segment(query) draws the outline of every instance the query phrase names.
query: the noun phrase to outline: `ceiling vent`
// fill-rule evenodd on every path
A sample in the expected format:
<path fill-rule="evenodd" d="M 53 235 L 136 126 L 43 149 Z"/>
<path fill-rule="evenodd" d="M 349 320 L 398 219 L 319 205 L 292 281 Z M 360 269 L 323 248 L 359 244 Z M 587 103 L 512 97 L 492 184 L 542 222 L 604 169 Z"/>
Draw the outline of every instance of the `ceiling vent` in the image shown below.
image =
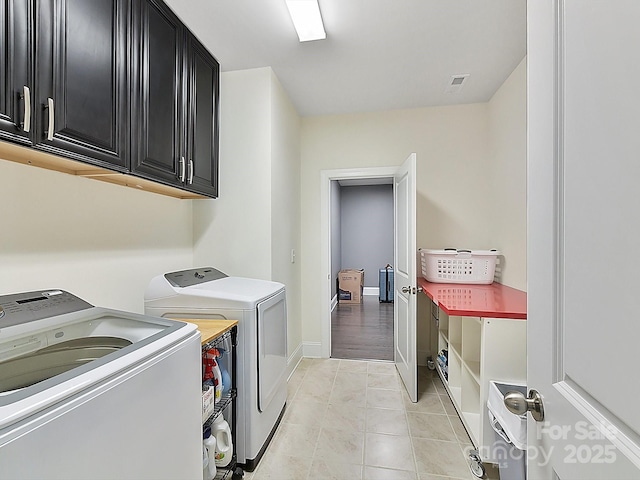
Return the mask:
<path fill-rule="evenodd" d="M 470 74 L 459 74 L 451 76 L 451 77 L 445 90 L 445 93 L 460 93 L 463 87 L 467 82 Z"/>

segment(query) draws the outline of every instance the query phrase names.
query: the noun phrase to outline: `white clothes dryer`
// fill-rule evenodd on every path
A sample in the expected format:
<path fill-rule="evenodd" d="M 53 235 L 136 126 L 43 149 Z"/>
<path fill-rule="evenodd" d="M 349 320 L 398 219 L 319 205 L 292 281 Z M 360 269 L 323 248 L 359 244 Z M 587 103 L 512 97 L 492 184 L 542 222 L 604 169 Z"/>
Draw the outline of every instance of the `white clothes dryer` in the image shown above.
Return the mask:
<path fill-rule="evenodd" d="M 287 396 L 287 319 L 285 285 L 276 282 L 240 277 L 231 277 L 211 267 L 167 273 L 152 279 L 145 293 L 145 314 L 176 319 L 219 319 L 238 320 L 237 377 L 237 419 L 234 450 L 237 454 L 237 461 L 245 470 L 253 471 L 269 443 L 283 415 Z"/>

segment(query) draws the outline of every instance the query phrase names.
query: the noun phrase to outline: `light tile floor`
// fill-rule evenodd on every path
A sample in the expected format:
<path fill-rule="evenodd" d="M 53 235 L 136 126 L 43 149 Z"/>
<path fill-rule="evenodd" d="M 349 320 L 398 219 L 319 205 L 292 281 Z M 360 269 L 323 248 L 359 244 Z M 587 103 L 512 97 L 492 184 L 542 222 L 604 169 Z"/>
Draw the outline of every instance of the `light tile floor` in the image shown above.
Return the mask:
<path fill-rule="evenodd" d="M 437 374 L 425 368 L 419 370 L 419 402 L 410 402 L 393 363 L 386 362 L 330 359 L 302 359 L 288 383 L 288 396 L 286 412 L 272 441 L 255 471 L 245 473 L 245 480 L 429 480 L 476 479 L 469 470 L 465 451 L 472 445 Z M 498 470 L 486 465 L 489 478 L 499 478 Z"/>

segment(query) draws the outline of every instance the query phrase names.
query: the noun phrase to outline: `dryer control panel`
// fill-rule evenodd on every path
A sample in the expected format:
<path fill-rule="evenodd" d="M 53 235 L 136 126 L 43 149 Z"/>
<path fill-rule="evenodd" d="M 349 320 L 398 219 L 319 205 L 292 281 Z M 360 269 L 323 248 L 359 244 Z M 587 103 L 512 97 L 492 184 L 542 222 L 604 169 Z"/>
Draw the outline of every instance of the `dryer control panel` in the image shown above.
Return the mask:
<path fill-rule="evenodd" d="M 5 328 L 9 326 L 15 325 L 91 308 L 94 306 L 68 292 L 56 289 L 51 290 L 35 291 L 0 296 L 0 328 Z"/>
<path fill-rule="evenodd" d="M 218 270 L 211 267 L 202 267 L 199 268 L 174 272 L 168 273 L 164 275 L 167 281 L 174 287 L 187 287 L 227 277 L 228 275 Z"/>

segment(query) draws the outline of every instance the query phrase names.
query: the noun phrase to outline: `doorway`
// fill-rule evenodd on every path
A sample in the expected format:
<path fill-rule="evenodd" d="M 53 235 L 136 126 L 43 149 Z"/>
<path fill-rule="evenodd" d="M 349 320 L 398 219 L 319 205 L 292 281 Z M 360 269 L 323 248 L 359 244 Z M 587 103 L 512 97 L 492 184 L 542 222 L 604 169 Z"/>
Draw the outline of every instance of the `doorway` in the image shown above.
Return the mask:
<path fill-rule="evenodd" d="M 394 327 L 393 322 L 393 303 L 380 303 L 379 298 L 378 271 L 388 263 L 393 264 L 393 176 L 398 167 L 379 167 L 377 168 L 334 170 L 321 172 L 321 221 L 323 234 L 321 247 L 323 272 L 328 281 L 323 283 L 323 298 L 328 300 L 322 304 L 322 353 L 324 357 L 393 360 Z M 390 249 L 388 260 L 373 260 L 373 264 L 356 256 L 342 255 L 340 203 L 338 194 L 340 189 L 366 188 L 370 186 L 368 194 L 374 190 L 387 188 L 390 193 L 390 203 L 391 221 L 389 225 L 384 225 L 384 220 L 377 228 L 386 228 L 390 236 Z M 336 281 L 338 273 L 343 268 L 365 268 L 365 285 L 362 304 L 339 304 L 337 300 L 337 288 Z M 355 264 L 346 264 L 352 260 Z M 375 214 L 369 210 L 368 215 Z M 348 245 L 347 250 L 354 248 Z M 356 191 L 350 190 L 350 194 Z"/>
<path fill-rule="evenodd" d="M 332 284 L 332 297 L 336 297 L 337 303 L 332 298 L 331 329 L 331 357 L 343 359 L 383 360 L 390 361 L 394 359 L 393 291 L 389 291 L 393 281 L 393 270 L 383 268 L 393 263 L 394 247 L 393 229 L 394 221 L 393 178 L 365 179 L 332 180 L 331 217 L 332 240 L 331 244 L 332 278 L 337 278 L 341 269 L 363 270 L 363 296 L 353 302 L 346 298 L 350 294 Z M 383 292 L 379 291 L 382 270 Z"/>

